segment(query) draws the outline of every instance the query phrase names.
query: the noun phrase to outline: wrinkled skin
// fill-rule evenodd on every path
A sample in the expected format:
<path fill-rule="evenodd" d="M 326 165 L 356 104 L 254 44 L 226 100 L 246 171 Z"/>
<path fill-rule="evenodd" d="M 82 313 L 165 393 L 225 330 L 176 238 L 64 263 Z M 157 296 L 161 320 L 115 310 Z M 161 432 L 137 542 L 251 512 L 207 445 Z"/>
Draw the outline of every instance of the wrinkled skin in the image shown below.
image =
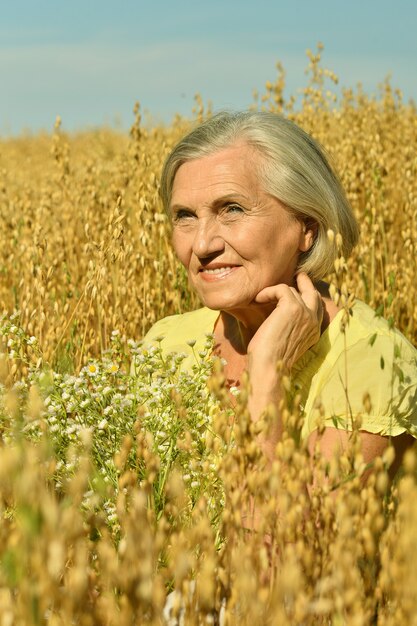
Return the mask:
<path fill-rule="evenodd" d="M 249 372 L 251 384 L 249 407 L 252 418 L 256 421 L 269 404 L 279 406 L 281 384 L 276 364 L 279 360 L 288 372 L 296 360 L 317 342 L 321 333 L 339 311 L 320 285 L 314 285 L 305 273 L 296 273 L 299 254 L 309 249 L 314 240 L 314 228 L 307 226 L 274 197 L 264 191 L 259 175 L 260 155 L 246 143 L 238 143 L 213 154 L 184 163 L 177 172 L 172 190 L 171 215 L 173 230 L 173 244 L 178 257 L 187 270 L 190 284 L 197 292 L 205 305 L 221 312 L 215 328 L 216 352 L 226 360 L 226 376 L 238 386 L 243 371 Z M 349 433 L 327 427 L 320 439 L 321 453 L 329 459 L 349 444 Z M 362 431 L 363 456 L 366 464 L 383 452 L 389 443 L 388 438 Z M 276 426 L 262 443 L 267 456 L 272 457 L 282 432 L 281 423 L 278 415 Z M 394 438 L 398 459 L 410 442 L 409 435 Z M 317 434 L 313 432 L 308 443 L 312 451 L 317 441 Z"/>

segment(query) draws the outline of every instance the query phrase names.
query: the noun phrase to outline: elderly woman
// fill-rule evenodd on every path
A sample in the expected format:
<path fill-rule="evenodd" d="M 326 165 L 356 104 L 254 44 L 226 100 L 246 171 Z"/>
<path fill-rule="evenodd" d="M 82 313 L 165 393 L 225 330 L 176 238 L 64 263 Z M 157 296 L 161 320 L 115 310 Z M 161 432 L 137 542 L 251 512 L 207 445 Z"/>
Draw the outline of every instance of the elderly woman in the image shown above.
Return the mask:
<path fill-rule="evenodd" d="M 409 342 L 361 301 L 354 301 L 348 326 L 343 333 L 340 323 L 343 313 L 331 299 L 322 278 L 332 271 L 337 253 L 335 242 L 328 234 L 329 229 L 341 235 L 343 255 L 347 258 L 358 237 L 358 228 L 340 183 L 317 143 L 295 124 L 278 115 L 264 112 L 219 113 L 194 129 L 175 146 L 164 165 L 161 187 L 162 198 L 172 224 L 172 241 L 176 254 L 187 271 L 190 284 L 205 307 L 183 315 L 168 317 L 155 324 L 146 337 L 148 342 L 163 335 L 161 344 L 164 351 L 189 352 L 185 364 L 191 366 L 194 357 L 189 345 L 196 341 L 196 350 L 206 342 L 206 333 L 214 333 L 214 352 L 224 359 L 228 384 L 238 387 L 245 370 L 250 378 L 249 412 L 253 420 L 257 420 L 269 405 L 279 406 L 282 370 L 289 374 L 293 388 L 300 395 L 304 421 L 302 432 L 312 449 L 317 439 L 316 406 L 320 402 L 325 428 L 320 438 L 321 452 L 328 457 L 347 445 L 353 417 L 361 415 L 362 448 L 365 462 L 369 462 L 384 451 L 391 438 L 399 460 L 417 432 L 417 352 Z M 276 424 L 263 444 L 266 454 L 271 457 L 283 430 L 278 412 Z M 370 401 L 365 411 L 363 399 L 369 393 Z"/>

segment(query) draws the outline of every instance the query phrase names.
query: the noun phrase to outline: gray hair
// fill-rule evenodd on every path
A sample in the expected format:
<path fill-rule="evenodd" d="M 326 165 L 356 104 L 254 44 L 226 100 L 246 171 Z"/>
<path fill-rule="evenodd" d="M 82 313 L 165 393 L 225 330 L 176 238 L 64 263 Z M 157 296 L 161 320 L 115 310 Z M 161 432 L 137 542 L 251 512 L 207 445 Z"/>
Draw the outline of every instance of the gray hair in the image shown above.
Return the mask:
<path fill-rule="evenodd" d="M 254 111 L 220 112 L 199 125 L 177 143 L 166 160 L 162 172 L 160 192 L 165 209 L 169 210 L 174 179 L 179 168 L 185 162 L 206 156 L 237 143 L 243 142 L 257 149 L 263 158 L 259 174 L 265 191 L 275 197 L 309 227 L 315 230 L 315 238 L 312 247 L 300 256 L 297 270 L 306 272 L 314 282 L 332 272 L 337 254 L 336 241 L 328 236 L 328 229 L 342 236 L 342 254 L 347 258 L 358 239 L 358 226 L 339 179 L 329 164 L 323 150 L 314 139 L 294 123 L 278 114 Z"/>

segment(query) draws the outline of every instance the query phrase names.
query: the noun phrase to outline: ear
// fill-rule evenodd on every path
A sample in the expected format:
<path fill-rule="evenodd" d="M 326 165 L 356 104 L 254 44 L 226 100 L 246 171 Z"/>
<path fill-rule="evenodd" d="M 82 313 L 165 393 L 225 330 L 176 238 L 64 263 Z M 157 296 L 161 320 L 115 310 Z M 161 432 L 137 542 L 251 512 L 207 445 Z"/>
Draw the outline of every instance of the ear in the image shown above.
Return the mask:
<path fill-rule="evenodd" d="M 316 238 L 318 230 L 318 225 L 316 221 L 311 220 L 307 220 L 302 222 L 302 233 L 301 231 L 299 250 L 302 252 L 307 252 L 312 246 Z"/>

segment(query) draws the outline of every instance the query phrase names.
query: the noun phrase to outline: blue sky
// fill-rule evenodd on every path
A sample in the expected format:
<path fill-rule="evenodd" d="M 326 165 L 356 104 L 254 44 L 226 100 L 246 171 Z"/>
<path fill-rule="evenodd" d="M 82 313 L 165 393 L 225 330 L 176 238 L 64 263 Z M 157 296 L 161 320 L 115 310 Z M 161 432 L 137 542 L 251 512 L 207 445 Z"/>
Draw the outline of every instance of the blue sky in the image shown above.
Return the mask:
<path fill-rule="evenodd" d="M 16 134 L 24 130 L 51 129 L 58 113 L 62 118 L 64 129 L 71 130 L 105 124 L 129 126 L 132 120 L 132 108 L 136 100 L 158 120 L 169 122 L 175 112 L 190 114 L 196 92 L 213 102 L 214 108 L 246 108 L 251 102 L 254 87 L 262 91 L 266 80 L 275 80 L 275 62 L 281 60 L 287 73 L 287 91 L 292 94 L 305 85 L 306 48 L 315 49 L 318 40 L 324 43 L 323 65 L 335 71 L 342 85 L 353 87 L 360 81 L 368 93 L 377 93 L 378 84 L 390 73 L 393 85 L 403 91 L 405 98 L 417 99 L 417 0 L 212 0 L 204 2 L 192 0 L 14 0 L 3 4 L 0 15 L 0 135 Z"/>

